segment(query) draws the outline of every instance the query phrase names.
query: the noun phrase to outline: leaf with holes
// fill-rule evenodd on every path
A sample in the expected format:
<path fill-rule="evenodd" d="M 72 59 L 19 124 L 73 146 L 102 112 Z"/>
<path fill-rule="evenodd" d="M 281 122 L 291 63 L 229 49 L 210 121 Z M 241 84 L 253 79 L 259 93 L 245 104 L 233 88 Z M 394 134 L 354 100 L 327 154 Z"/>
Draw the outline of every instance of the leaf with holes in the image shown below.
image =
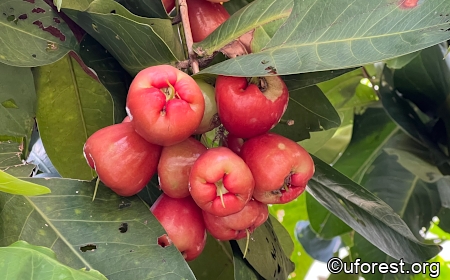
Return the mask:
<path fill-rule="evenodd" d="M 268 219 L 264 224 L 255 229 L 250 238 L 247 252 L 246 259 L 250 264 L 260 275 L 266 279 L 277 279 L 275 280 L 287 279 L 288 275 L 294 270 L 294 264 L 284 252 L 279 240 L 276 235 L 270 219 Z M 246 238 L 238 240 L 237 241 L 242 253 L 245 249 L 247 240 Z"/>
<path fill-rule="evenodd" d="M 13 66 L 28 67 L 32 67 L 54 63 L 70 51 L 77 48 L 76 38 L 68 26 L 59 16 L 57 12 L 52 10 L 50 6 L 43 0 L 23 1 L 25 0 L 12 0 L 0 2 L 0 34 L 2 34 L 2 45 L 0 48 L 0 62 Z"/>
<path fill-rule="evenodd" d="M 95 270 L 86 271 L 82 269 L 78 270 L 73 269 L 58 262 L 54 252 L 48 248 L 40 246 L 35 246 L 23 241 L 17 241 L 9 246 L 0 248 L 0 257 L 4 260 L 0 264 L 0 273 L 7 276 L 8 279 L 55 279 L 56 275 L 59 279 L 76 280 L 107 280 L 102 274 Z"/>
<path fill-rule="evenodd" d="M 357 184 L 347 177 L 313 155 L 316 169 L 313 177 L 308 184 L 307 190 L 317 200 L 330 211 L 346 223 L 370 242 L 387 254 L 397 259 L 403 258 L 406 262 L 410 263 L 418 261 L 425 261 L 435 256 L 440 252 L 441 248 L 436 245 L 428 245 L 423 243 L 418 240 L 408 227 L 406 223 L 395 213 L 391 207 L 366 189 Z"/>
<path fill-rule="evenodd" d="M 96 80 L 96 76 L 89 70 L 75 54 L 71 53 L 54 64 L 33 69 L 38 99 L 37 120 L 41 138 L 48 156 L 59 173 L 64 177 L 90 180 L 95 176 L 95 172 L 87 164 L 83 154 L 83 147 L 88 137 L 98 130 L 114 123 L 113 101 L 108 91 Z"/>
<path fill-rule="evenodd" d="M 257 53 L 237 57 L 204 69 L 199 73 L 206 73 L 239 76 L 285 75 L 299 73 L 348 68 L 372 63 L 393 58 L 417 51 L 450 39 L 450 1 L 419 1 L 415 7 L 405 7 L 406 0 L 357 1 L 351 0 L 293 0 L 294 6 L 288 18 L 266 46 Z M 260 15 L 279 8 L 286 1 L 277 1 L 279 5 L 268 6 L 262 5 L 264 1 L 256 1 L 251 4 L 258 5 Z M 243 17 L 235 16 L 226 26 L 232 26 L 240 22 L 246 22 L 250 16 Z M 228 30 L 224 27 L 216 32 L 227 35 L 234 30 Z M 209 48 L 205 41 L 203 48 Z M 211 33 L 211 43 L 213 38 Z"/>
<path fill-rule="evenodd" d="M 58 260 L 62 263 L 76 269 L 84 268 L 97 270 L 111 280 L 118 279 L 196 279 L 181 254 L 174 246 L 162 247 L 157 243 L 157 239 L 166 233 L 143 202 L 137 197 L 122 198 L 100 183 L 95 201 L 92 202 L 92 196 L 96 182 L 83 182 L 76 180 L 58 178 L 44 179 L 30 178 L 25 181 L 47 186 L 52 191 L 52 195 L 47 195 L 32 197 L 16 196 L 0 193 L 0 204 L 2 208 L 0 218 L 7 226 L 0 233 L 0 246 L 7 246 L 19 240 L 23 240 L 35 245 L 48 247 L 54 251 Z"/>
<path fill-rule="evenodd" d="M 182 50 L 181 43 L 178 39 L 178 33 L 177 26 L 172 26 L 171 20 L 167 19 L 149 18 L 145 18 L 137 16 L 131 13 L 119 4 L 112 0 L 94 0 L 86 10 L 80 11 L 72 9 L 64 8 L 62 10 L 113 55 L 123 67 L 133 76 L 146 67 L 163 64 L 173 64 L 180 60 L 184 60 L 184 54 Z"/>
<path fill-rule="evenodd" d="M 290 97 L 288 107 L 282 119 L 286 121 L 293 121 L 293 123 L 280 123 L 272 129 L 273 132 L 289 138 L 295 141 L 299 141 L 310 138 L 310 132 L 326 130 L 333 128 L 339 127 L 340 123 L 340 117 L 332 105 L 317 86 L 312 86 L 295 90 L 290 90 L 293 86 L 295 89 L 296 80 L 290 80 L 285 82 L 290 92 Z"/>
<path fill-rule="evenodd" d="M 29 68 L 22 68 L 9 66 L 5 64 L 0 63 L 0 83 L 1 87 L 0 94 L 0 135 L 5 136 L 22 137 L 26 137 L 30 138 L 32 129 L 34 125 L 36 93 L 34 87 L 33 76 Z"/>

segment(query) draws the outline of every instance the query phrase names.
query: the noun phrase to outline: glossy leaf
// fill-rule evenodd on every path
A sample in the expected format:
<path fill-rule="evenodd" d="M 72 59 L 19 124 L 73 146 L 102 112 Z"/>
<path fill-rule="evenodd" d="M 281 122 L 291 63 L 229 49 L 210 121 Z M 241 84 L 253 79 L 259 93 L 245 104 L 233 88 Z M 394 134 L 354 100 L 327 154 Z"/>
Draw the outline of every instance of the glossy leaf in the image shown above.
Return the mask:
<path fill-rule="evenodd" d="M 385 253 L 397 259 L 404 258 L 406 262 L 423 261 L 427 260 L 438 254 L 441 248 L 435 245 L 426 245 L 418 241 L 406 224 L 387 204 L 365 189 L 314 156 L 316 170 L 313 177 L 308 184 L 307 190 L 311 194 L 325 207 Z"/>
<path fill-rule="evenodd" d="M 2 34 L 2 44 L 0 47 L 0 62 L 13 66 L 28 67 L 32 67 L 50 64 L 60 59 L 70 51 L 77 49 L 77 44 L 76 39 L 72 32 L 67 25 L 51 7 L 43 0 L 24 1 L 22 0 L 13 0 L 0 2 L 0 10 L 3 11 L 0 15 L 0 34 Z"/>
<path fill-rule="evenodd" d="M 76 55 L 70 54 L 54 64 L 33 69 L 38 97 L 37 121 L 43 144 L 48 155 L 58 172 L 65 177 L 89 180 L 93 178 L 95 173 L 86 162 L 83 153 L 83 146 L 89 136 L 99 129 L 114 124 L 113 101 L 108 91 L 97 81 L 95 76 L 90 70 L 81 68 L 84 66 Z"/>
<path fill-rule="evenodd" d="M 260 280 L 264 279 L 259 275 L 245 259 L 243 259 L 243 255 L 240 250 L 237 244 L 235 244 L 232 240 L 231 242 L 233 250 L 233 254 L 234 274 L 234 279 L 237 280 Z"/>
<path fill-rule="evenodd" d="M 125 105 L 126 107 L 126 98 L 129 86 L 131 84 L 132 78 L 122 67 L 112 55 L 90 35 L 86 34 L 80 44 L 80 56 L 85 64 L 89 67 L 94 70 L 100 81 L 110 93 L 114 101 L 114 109 L 115 123 L 121 123 L 126 116 Z"/>
<path fill-rule="evenodd" d="M 82 269 L 78 270 L 73 269 L 58 262 L 54 252 L 46 247 L 36 246 L 30 244 L 24 241 L 17 241 L 9 246 L 0 248 L 0 258 L 3 260 L 0 264 L 0 273 L 8 279 L 31 279 L 54 280 L 58 279 L 77 280 L 95 280 L 108 279 L 96 270 L 87 271 Z"/>
<path fill-rule="evenodd" d="M 11 194 L 20 195 L 25 195 L 29 196 L 46 194 L 52 192 L 47 187 L 40 185 L 24 181 L 17 178 L 5 172 L 0 170 L 0 192 L 3 192 Z"/>
<path fill-rule="evenodd" d="M 286 82 L 289 90 L 290 96 L 288 107 L 282 119 L 287 120 L 293 120 L 295 124 L 291 125 L 280 123 L 272 130 L 273 132 L 284 136 L 297 142 L 306 139 L 310 137 L 310 132 L 326 130 L 340 126 L 340 119 L 338 114 L 332 105 L 317 86 L 311 86 L 307 88 L 297 89 L 291 90 L 291 86 L 295 88 L 295 81 L 293 80 Z"/>
<path fill-rule="evenodd" d="M 146 67 L 163 64 L 175 63 L 184 56 L 181 47 L 177 34 L 169 19 L 153 19 L 145 18 L 134 15 L 112 0 L 96 0 L 91 3 L 86 11 L 79 11 L 72 9 L 62 9 L 65 13 L 110 52 L 124 68 L 133 76 Z M 112 9 L 116 13 L 111 13 Z"/>
<path fill-rule="evenodd" d="M 0 245 L 7 246 L 19 240 L 23 240 L 35 245 L 48 247 L 54 251 L 59 261 L 75 269 L 97 269 L 109 279 L 175 279 L 195 279 L 187 264 L 178 250 L 173 246 L 161 247 L 156 240 L 165 233 L 161 226 L 141 200 L 135 196 L 127 198 L 119 197 L 104 185 L 100 184 L 95 201 L 91 202 L 94 189 L 95 182 L 84 182 L 76 180 L 56 178 L 46 179 L 37 179 L 31 178 L 26 181 L 47 186 L 53 194 L 34 197 L 15 196 L 6 194 L 0 194 L 0 203 L 1 207 L 0 217 L 4 224 L 8 224 L 0 233 Z M 126 231 L 122 230 L 126 222 Z"/>
<path fill-rule="evenodd" d="M 450 36 L 447 31 L 450 26 L 448 12 L 450 8 L 450 2 L 432 1 L 420 1 L 416 7 L 406 9 L 401 7 L 405 0 L 362 1 L 342 0 L 293 0 L 294 6 L 290 16 L 268 44 L 258 53 L 237 57 L 215 65 L 201 71 L 203 73 L 243 76 L 281 75 L 348 68 L 393 58 L 420 50 L 444 41 L 449 40 Z M 279 6 L 284 5 L 284 1 L 277 1 L 280 5 L 265 6 L 261 4 L 259 14 L 264 13 L 268 10 L 276 10 Z M 237 16 L 229 25 L 247 20 Z M 226 34 L 221 30 L 217 32 Z"/>
<path fill-rule="evenodd" d="M 14 67 L 0 63 L 0 83 L 1 87 L 0 94 L 0 136 L 26 137 L 30 137 L 32 129 L 34 125 L 36 94 L 34 86 L 33 77 L 30 68 L 24 68 Z"/>
<path fill-rule="evenodd" d="M 310 194 L 306 192 L 306 200 L 308 213 L 310 218 L 308 228 L 311 228 L 317 237 L 323 239 L 331 239 L 342 234 L 352 231 L 352 228 L 351 228 L 335 215 L 333 214 L 323 206 Z"/>
<path fill-rule="evenodd" d="M 290 273 L 294 270 L 294 265 L 291 260 L 287 257 L 280 244 L 279 240 L 276 235 L 269 219 L 262 225 L 255 229 L 250 238 L 247 252 L 246 259 L 250 264 L 260 275 L 266 279 L 286 279 Z M 245 238 L 237 241 L 242 253 L 244 252 L 247 240 Z"/>

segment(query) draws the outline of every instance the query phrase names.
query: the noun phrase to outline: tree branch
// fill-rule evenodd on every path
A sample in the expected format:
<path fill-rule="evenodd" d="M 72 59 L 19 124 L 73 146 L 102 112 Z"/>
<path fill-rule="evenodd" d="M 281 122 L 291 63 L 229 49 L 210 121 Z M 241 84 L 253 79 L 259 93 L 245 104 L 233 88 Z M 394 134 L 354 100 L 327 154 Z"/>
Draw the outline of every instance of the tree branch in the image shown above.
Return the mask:
<path fill-rule="evenodd" d="M 179 0 L 179 8 L 184 31 L 185 35 L 186 43 L 188 50 L 189 58 L 192 69 L 193 74 L 195 74 L 199 72 L 199 65 L 196 54 L 195 53 L 192 48 L 193 42 L 192 34 L 189 19 L 187 1 L 185 0 Z"/>

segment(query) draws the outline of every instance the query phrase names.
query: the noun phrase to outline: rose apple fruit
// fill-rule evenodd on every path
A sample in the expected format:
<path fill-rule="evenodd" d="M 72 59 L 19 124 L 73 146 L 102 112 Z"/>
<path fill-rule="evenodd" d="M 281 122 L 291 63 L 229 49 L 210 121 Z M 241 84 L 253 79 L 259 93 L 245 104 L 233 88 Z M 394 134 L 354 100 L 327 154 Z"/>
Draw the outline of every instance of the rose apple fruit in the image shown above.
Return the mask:
<path fill-rule="evenodd" d="M 173 243 L 187 261 L 193 260 L 201 254 L 205 246 L 207 236 L 201 210 L 192 199 L 191 197 L 179 198 L 172 198 L 162 193 L 161 195 L 150 208 L 150 210 L 163 227 L 167 233 L 167 236 L 163 236 L 158 239 L 158 243 L 164 247 Z"/>
<path fill-rule="evenodd" d="M 241 211 L 224 217 L 217 217 L 203 210 L 203 217 L 207 231 L 215 238 L 222 241 L 242 239 L 246 237 L 248 233 L 252 233 L 255 229 L 266 221 L 269 214 L 267 205 L 255 200 L 250 200 Z"/>
<path fill-rule="evenodd" d="M 219 26 L 229 18 L 230 16 L 228 12 L 221 4 L 217 3 L 213 3 L 208 1 L 202 0 L 187 0 L 189 19 L 190 24 L 194 43 L 199 42 L 206 38 L 209 35 Z"/>
<path fill-rule="evenodd" d="M 198 157 L 207 150 L 203 144 L 191 137 L 189 137 L 183 142 L 163 148 L 158 166 L 159 183 L 161 188 L 164 193 L 173 198 L 182 198 L 190 195 L 189 188 L 189 177 L 191 169 Z"/>
<path fill-rule="evenodd" d="M 224 216 L 236 213 L 243 209 L 245 205 L 251 198 L 254 186 L 254 180 L 251 171 L 242 159 L 228 148 L 224 147 L 212 148 L 203 153 L 197 160 L 192 167 L 189 181 L 190 183 L 190 192 L 193 199 L 201 209 L 216 216 Z"/>
<path fill-rule="evenodd" d="M 138 73 L 130 85 L 129 92 L 127 98 L 127 112 L 137 133 L 150 142 L 162 146 L 170 146 L 181 142 L 188 138 L 195 130 L 199 125 L 203 117 L 205 104 L 201 90 L 193 78 L 174 67 L 167 65 L 160 65 L 147 68 Z"/>
<path fill-rule="evenodd" d="M 84 155 L 91 168 L 95 169 L 101 181 L 119 195 L 124 196 L 131 196 L 136 194 L 142 190 L 156 172 L 159 159 L 161 153 L 162 147 L 148 142 L 136 133 L 130 122 L 125 122 L 105 127 L 97 131 L 88 138 L 83 149 Z"/>
<path fill-rule="evenodd" d="M 200 88 L 202 92 L 205 102 L 205 108 L 203 117 L 199 126 L 195 131 L 194 134 L 202 134 L 210 131 L 221 124 L 218 118 L 217 109 L 215 98 L 215 91 L 214 87 L 202 80 L 196 80 L 196 81 Z"/>
<path fill-rule="evenodd" d="M 129 116 L 126 116 L 123 120 L 122 122 L 131 122 L 131 120 Z"/>
<path fill-rule="evenodd" d="M 314 173 L 315 168 L 313 160 L 307 151 L 297 143 L 289 139 L 279 135 L 271 133 L 267 133 L 250 139 L 243 144 L 240 155 L 247 164 L 252 172 L 255 180 L 255 187 L 253 197 L 259 201 L 268 204 L 281 204 L 289 202 L 295 199 L 305 190 L 307 183 Z"/>
<path fill-rule="evenodd" d="M 256 84 L 250 82 L 244 77 L 218 76 L 216 80 L 215 88 L 216 92 L 216 101 L 220 120 L 226 129 L 237 137 L 247 139 L 267 132 L 275 126 L 280 120 L 287 108 L 289 97 L 289 92 L 283 80 L 278 76 L 272 76 L 257 78 L 252 80 L 257 81 Z"/>
<path fill-rule="evenodd" d="M 169 13 L 174 9 L 175 5 L 175 0 L 162 0 L 162 3 L 167 13 Z"/>

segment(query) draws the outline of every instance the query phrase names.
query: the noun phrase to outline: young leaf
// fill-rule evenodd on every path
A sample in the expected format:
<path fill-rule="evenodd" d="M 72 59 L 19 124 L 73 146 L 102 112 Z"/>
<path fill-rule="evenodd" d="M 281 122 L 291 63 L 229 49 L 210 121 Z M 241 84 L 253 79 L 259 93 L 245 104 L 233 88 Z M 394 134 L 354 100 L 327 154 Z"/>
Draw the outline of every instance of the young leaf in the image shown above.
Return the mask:
<path fill-rule="evenodd" d="M 200 73 L 244 76 L 281 75 L 347 68 L 363 65 L 393 58 L 420 50 L 444 41 L 450 38 L 448 30 L 450 26 L 450 2 L 444 1 L 420 1 L 416 7 L 408 8 L 402 8 L 404 0 L 363 1 L 343 0 L 293 0 L 294 6 L 289 17 L 268 44 L 258 53 L 237 57 L 204 69 Z M 268 7 L 262 5 L 263 1 L 256 1 L 251 4 L 262 4 L 258 7 L 264 11 Z M 207 50 L 206 42 L 201 45 Z M 226 34 L 224 29 L 217 32 Z"/>
<path fill-rule="evenodd" d="M 0 217 L 7 226 L 0 232 L 0 245 L 6 246 L 19 240 L 24 240 L 32 244 L 48 247 L 54 251 L 59 261 L 75 269 L 85 268 L 98 270 L 110 280 L 126 279 L 196 279 L 179 251 L 172 245 L 164 247 L 160 246 L 157 241 L 159 237 L 166 233 L 145 204 L 136 196 L 125 198 L 118 196 L 102 184 L 99 185 L 96 199 L 92 202 L 92 196 L 96 182 L 84 182 L 76 180 L 58 178 L 44 179 L 28 178 L 27 181 L 47 186 L 52 191 L 52 195 L 47 195 L 32 197 L 16 196 L 0 193 L 0 204 L 2 208 Z"/>
<path fill-rule="evenodd" d="M 89 136 L 99 129 L 114 124 L 113 101 L 108 91 L 96 80 L 96 76 L 89 70 L 75 54 L 71 53 L 64 58 L 53 64 L 33 69 L 38 97 L 37 120 L 40 133 L 46 152 L 57 170 L 64 177 L 90 180 L 96 175 L 86 162 L 83 153 L 83 146 Z"/>
<path fill-rule="evenodd" d="M 0 170 L 0 192 L 3 192 L 11 194 L 20 195 L 25 195 L 29 196 L 46 194 L 52 192 L 47 187 L 33 183 L 27 182 L 19 179 L 5 172 Z"/>
<path fill-rule="evenodd" d="M 418 241 L 406 224 L 386 203 L 327 164 L 319 159 L 313 156 L 315 163 L 316 170 L 313 178 L 309 181 L 307 189 L 320 203 L 368 240 L 387 254 L 397 259 L 404 258 L 405 262 L 411 263 L 417 261 L 425 261 L 437 255 L 441 249 L 438 245 L 426 245 Z"/>
<path fill-rule="evenodd" d="M 0 47 L 0 62 L 13 66 L 28 67 L 32 67 L 50 64 L 60 59 L 70 51 L 76 49 L 77 43 L 75 36 L 65 22 L 59 17 L 57 12 L 52 10 L 48 4 L 43 0 L 24 1 L 22 0 L 12 0 L 10 1 L 3 1 L 0 5 L 3 14 L 0 14 L 0 34 L 2 34 L 2 47 Z"/>
<path fill-rule="evenodd" d="M 76 280 L 106 280 L 107 278 L 99 272 L 95 270 L 77 270 L 64 265 L 57 261 L 55 253 L 51 249 L 44 247 L 31 245 L 25 241 L 17 241 L 9 246 L 0 248 L 0 258 L 3 260 L 0 264 L 0 273 L 3 275 L 7 275 L 8 279 L 31 279 L 41 280 L 53 279 L 56 275 L 59 279 Z"/>

